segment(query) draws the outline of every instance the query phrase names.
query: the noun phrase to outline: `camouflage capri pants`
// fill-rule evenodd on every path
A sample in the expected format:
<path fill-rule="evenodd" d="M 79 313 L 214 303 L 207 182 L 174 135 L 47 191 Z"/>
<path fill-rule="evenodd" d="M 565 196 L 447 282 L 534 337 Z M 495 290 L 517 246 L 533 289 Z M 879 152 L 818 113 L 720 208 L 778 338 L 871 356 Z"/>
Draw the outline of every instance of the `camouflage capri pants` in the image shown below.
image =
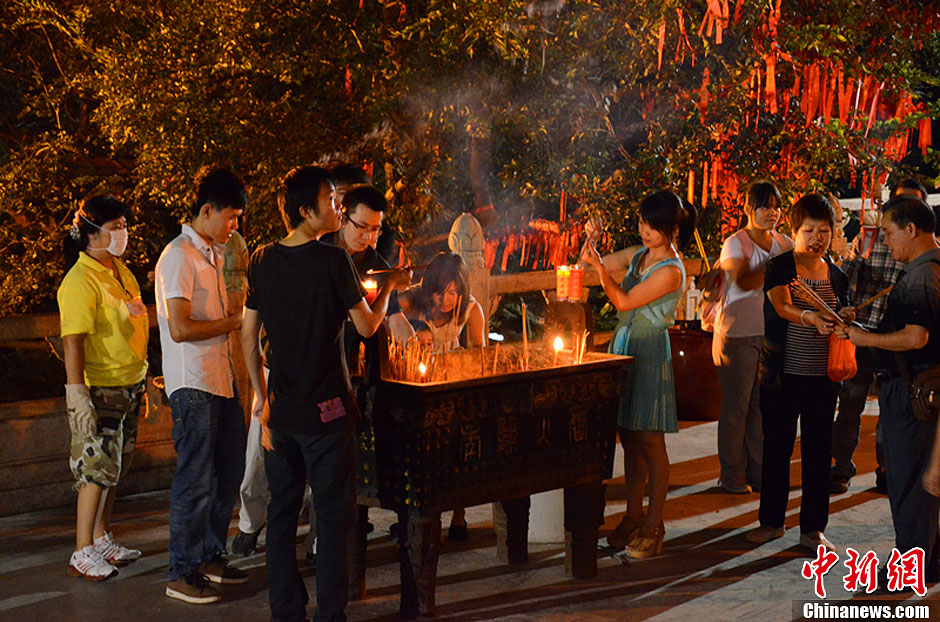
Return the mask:
<path fill-rule="evenodd" d="M 90 393 L 98 417 L 97 432 L 93 437 L 72 433 L 69 464 L 76 481 L 72 489 L 77 490 L 87 483 L 95 484 L 103 488 L 113 487 L 117 484 L 121 473 L 123 456 L 133 453 L 136 443 L 139 410 L 145 393 L 145 382 L 141 381 L 135 385 L 118 387 L 91 386 Z"/>

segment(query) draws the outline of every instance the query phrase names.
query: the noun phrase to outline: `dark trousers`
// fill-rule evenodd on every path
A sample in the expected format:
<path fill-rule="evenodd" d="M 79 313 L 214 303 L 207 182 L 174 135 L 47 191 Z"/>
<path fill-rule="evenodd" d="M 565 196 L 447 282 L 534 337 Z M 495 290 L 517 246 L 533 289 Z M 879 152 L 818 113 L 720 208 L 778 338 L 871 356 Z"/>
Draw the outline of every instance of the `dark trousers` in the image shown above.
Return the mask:
<path fill-rule="evenodd" d="M 938 518 L 940 514 L 940 500 L 925 491 L 921 482 L 924 471 L 929 461 L 937 424 L 919 421 L 913 414 L 906 385 L 902 379 L 896 378 L 881 383 L 879 390 L 879 402 L 884 442 L 884 456 L 887 487 L 896 539 L 896 546 L 902 554 L 915 547 L 921 547 L 926 554 L 925 575 L 934 580 L 940 577 L 940 540 L 938 536 Z"/>
<path fill-rule="evenodd" d="M 170 397 L 173 422 L 172 436 L 177 457 L 177 464 L 171 487 L 170 514 L 169 562 L 168 579 L 173 580 L 190 575 L 204 562 L 225 549 L 229 524 L 244 470 L 246 441 L 244 417 L 237 393 L 231 399 L 190 388 L 175 390 Z"/>
<path fill-rule="evenodd" d="M 266 558 L 269 582 L 269 598 L 272 622 L 295 622 L 304 620 L 308 594 L 297 566 L 296 555 L 296 531 L 306 481 L 310 484 L 316 515 L 316 526 L 318 537 L 316 557 L 316 584 L 317 608 L 314 621 L 346 621 L 344 610 L 348 600 L 347 573 L 347 534 L 355 519 L 355 438 L 351 429 L 323 435 L 294 434 L 270 430 L 272 450 L 265 450 L 264 459 L 270 494 L 267 516 Z"/>
<path fill-rule="evenodd" d="M 784 374 L 779 389 L 761 385 L 760 402 L 764 435 L 761 492 L 759 515 L 759 524 L 776 528 L 783 527 L 790 486 L 790 463 L 799 419 L 801 435 L 802 492 L 800 514 L 800 533 L 824 531 L 828 522 L 829 498 L 829 472 L 833 417 L 839 385 L 825 376 L 799 376 Z"/>
<path fill-rule="evenodd" d="M 859 441 L 861 418 L 874 377 L 874 350 L 870 348 L 858 347 L 856 353 L 857 373 L 853 378 L 845 380 L 839 393 L 837 417 L 833 425 L 832 456 L 834 462 L 831 473 L 832 477 L 849 480 L 858 473 L 852 458 Z M 880 452 L 878 456 L 880 466 Z"/>

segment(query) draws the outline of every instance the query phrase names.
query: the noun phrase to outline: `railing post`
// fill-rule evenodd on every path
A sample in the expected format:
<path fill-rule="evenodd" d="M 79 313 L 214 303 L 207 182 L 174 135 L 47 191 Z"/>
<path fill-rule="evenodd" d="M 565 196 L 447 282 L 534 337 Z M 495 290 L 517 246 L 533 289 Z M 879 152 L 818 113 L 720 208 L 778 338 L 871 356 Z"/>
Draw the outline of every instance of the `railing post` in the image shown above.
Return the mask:
<path fill-rule="evenodd" d="M 475 217 L 469 213 L 464 213 L 455 220 L 451 228 L 448 238 L 448 245 L 451 251 L 461 256 L 468 267 L 470 285 L 470 293 L 482 306 L 485 318 L 485 326 L 488 327 L 490 314 L 490 279 L 489 272 L 486 268 L 483 254 L 485 242 L 482 227 Z"/>

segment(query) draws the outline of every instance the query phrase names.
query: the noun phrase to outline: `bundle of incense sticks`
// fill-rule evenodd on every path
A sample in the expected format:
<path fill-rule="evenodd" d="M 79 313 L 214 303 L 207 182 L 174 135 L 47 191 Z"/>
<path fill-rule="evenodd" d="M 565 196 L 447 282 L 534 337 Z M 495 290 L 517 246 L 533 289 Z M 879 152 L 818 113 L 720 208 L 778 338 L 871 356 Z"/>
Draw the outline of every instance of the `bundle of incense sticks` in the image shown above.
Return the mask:
<path fill-rule="evenodd" d="M 864 301 L 856 306 L 856 310 L 861 309 L 872 304 L 881 298 L 887 295 L 892 291 L 894 286 L 892 285 L 885 288 L 870 298 Z"/>
<path fill-rule="evenodd" d="M 527 312 L 526 303 L 523 301 L 521 305 L 522 324 L 523 346 L 523 351 L 522 355 L 523 361 L 523 370 L 528 370 L 529 352 L 527 322 Z"/>
<path fill-rule="evenodd" d="M 836 323 L 844 328 L 847 324 L 812 288 L 800 279 L 798 278 L 791 282 L 791 291 L 799 298 L 810 305 L 817 311 L 823 314 Z"/>
<path fill-rule="evenodd" d="M 575 334 L 574 335 L 573 354 L 574 362 L 578 364 L 582 363 L 584 355 L 586 351 L 588 331 L 583 331 Z"/>
<path fill-rule="evenodd" d="M 390 337 L 388 345 L 389 371 L 391 379 L 412 382 L 430 382 L 435 377 L 437 370 L 437 357 L 434 353 L 432 345 L 425 345 L 413 338 L 404 343 Z M 421 374 L 420 367 L 423 363 L 425 367 L 425 373 Z"/>

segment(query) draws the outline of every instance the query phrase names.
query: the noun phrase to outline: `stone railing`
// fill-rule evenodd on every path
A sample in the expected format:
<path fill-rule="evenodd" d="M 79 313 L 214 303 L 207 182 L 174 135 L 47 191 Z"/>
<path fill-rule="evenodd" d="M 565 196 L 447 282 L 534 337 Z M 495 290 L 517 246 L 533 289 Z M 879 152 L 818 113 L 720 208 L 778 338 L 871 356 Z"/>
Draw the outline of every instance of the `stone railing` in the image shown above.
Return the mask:
<path fill-rule="evenodd" d="M 74 481 L 68 466 L 69 439 L 64 392 L 52 388 L 49 393 L 62 393 L 58 396 L 0 404 L 0 438 L 5 439 L 0 448 L 0 516 L 66 505 L 72 502 L 74 495 L 71 488 Z M 164 489 L 169 486 L 175 466 L 175 456 L 171 435 L 172 421 L 162 393 L 148 380 L 148 409 L 143 411 L 132 469 L 120 487 L 120 494 Z M 0 318 L 0 347 L 11 347 L 45 340 L 60 352 L 58 313 Z M 151 306 L 148 310 L 152 328 L 156 323 L 155 310 Z M 21 373 L 43 373 L 39 370 L 24 369 Z"/>

